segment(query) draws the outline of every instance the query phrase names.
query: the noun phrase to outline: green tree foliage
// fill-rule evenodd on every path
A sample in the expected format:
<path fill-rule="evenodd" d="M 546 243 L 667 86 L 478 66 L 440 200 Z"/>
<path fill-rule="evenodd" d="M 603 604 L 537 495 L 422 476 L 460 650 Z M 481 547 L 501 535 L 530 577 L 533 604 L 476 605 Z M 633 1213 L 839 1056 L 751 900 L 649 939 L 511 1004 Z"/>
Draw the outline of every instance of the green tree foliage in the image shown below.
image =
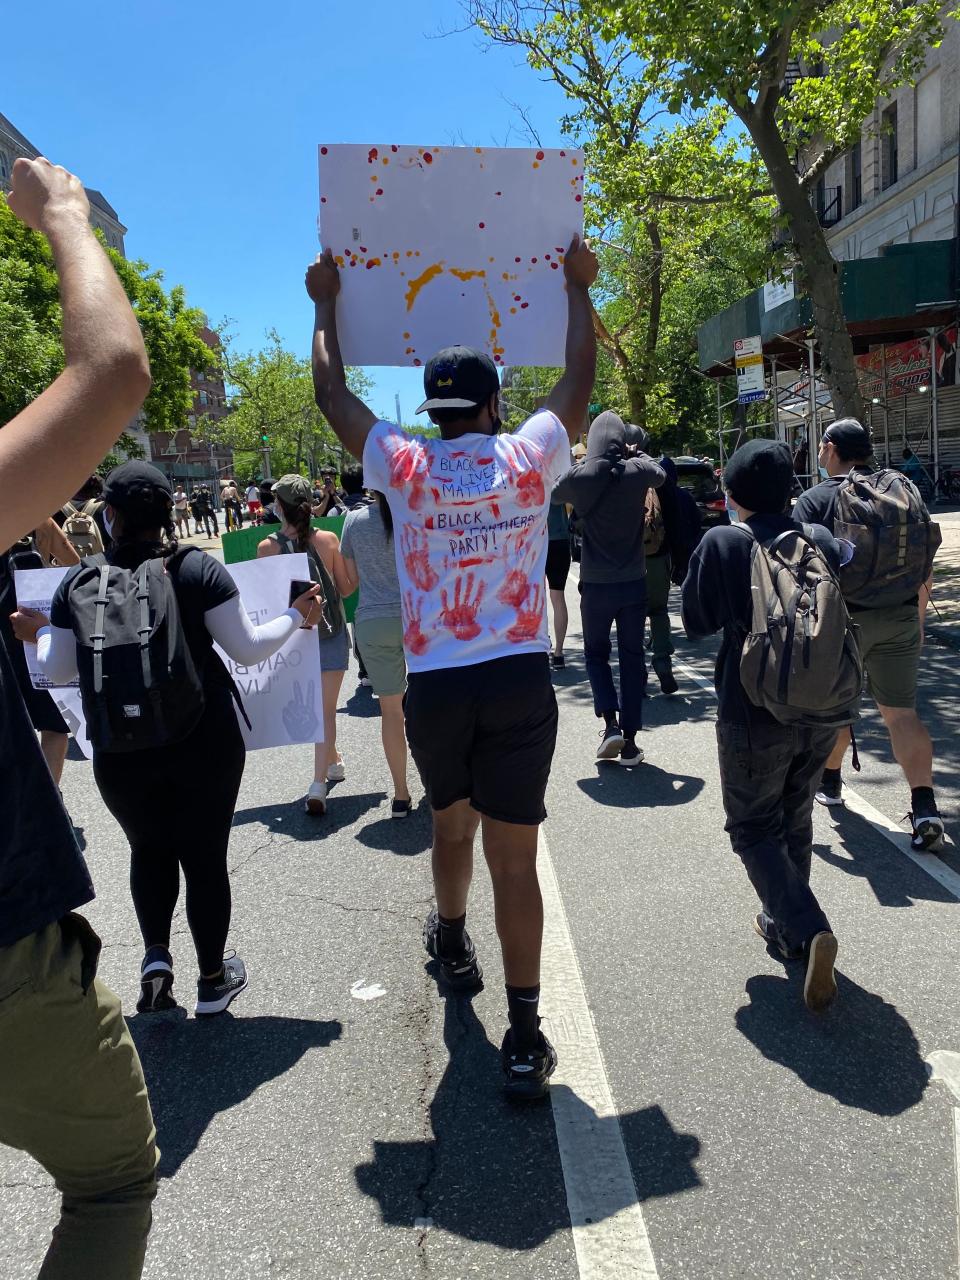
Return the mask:
<path fill-rule="evenodd" d="M 237 352 L 229 336 L 223 336 L 219 361 L 231 398 L 231 413 L 222 419 L 199 418 L 196 430 L 202 438 L 229 446 L 235 451 L 237 474 L 257 474 L 261 467 L 260 449 L 267 444 L 271 450 L 271 468 L 275 476 L 288 471 L 307 472 L 316 477 L 322 466 L 340 466 L 343 451 L 329 424 L 316 406 L 309 358 L 302 358 L 285 349 L 277 331 L 268 330 L 266 347 L 256 352 Z M 346 376 L 351 389 L 363 399 L 373 384 L 360 369 L 349 369 Z"/>
<path fill-rule="evenodd" d="M 715 0 L 586 0 L 568 26 L 585 23 L 600 31 L 605 42 L 629 48 L 652 95 L 688 121 L 710 120 L 719 109 L 733 114 L 745 133 L 747 164 L 762 163 L 801 268 L 801 277 L 812 304 L 824 380 L 830 389 L 837 412 L 863 415 L 852 348 L 842 309 L 840 277 L 809 196 L 827 167 L 870 127 L 876 102 L 917 76 L 928 48 L 941 42 L 944 7 L 939 0 L 747 0 L 718 5 Z M 725 201 L 730 193 L 721 189 L 709 197 Z"/>
<path fill-rule="evenodd" d="M 10 210 L 0 195 L 0 420 L 6 422 L 22 410 L 62 370 L 61 314 L 52 255 L 44 237 L 28 229 Z M 110 248 L 106 248 L 140 323 L 150 360 L 153 384 L 143 408 L 144 425 L 148 431 L 174 431 L 185 426 L 193 405 L 190 368 L 207 369 L 215 358 L 199 335 L 205 321 L 201 311 L 187 306 L 181 286 L 165 291 L 162 272 L 152 271 L 144 261 L 127 261 Z"/>
<path fill-rule="evenodd" d="M 115 447 L 116 451 L 108 453 L 97 468 L 97 473 L 103 478 L 124 460 L 143 459 L 146 453 L 137 439 L 125 431 L 117 441 Z"/>
<path fill-rule="evenodd" d="M 688 118 L 669 116 L 628 35 L 601 36 L 599 22 L 571 0 L 549 0 L 531 5 L 510 0 L 468 0 L 467 12 L 491 41 L 523 49 L 532 68 L 553 78 L 570 100 L 570 110 L 561 123 L 567 135 L 586 148 L 588 182 L 586 220 L 601 255 L 602 274 L 595 296 L 597 334 L 603 355 L 604 401 L 634 421 L 657 430 L 670 424 L 675 408 L 661 349 L 664 318 L 677 315 L 669 300 L 691 264 L 701 264 L 735 219 L 738 233 L 725 239 L 738 279 L 749 289 L 763 279 L 769 257 L 770 221 L 776 202 L 756 193 L 765 180 L 762 170 L 731 126 L 732 112 L 720 106 Z M 688 314 L 691 324 L 708 317 Z"/>

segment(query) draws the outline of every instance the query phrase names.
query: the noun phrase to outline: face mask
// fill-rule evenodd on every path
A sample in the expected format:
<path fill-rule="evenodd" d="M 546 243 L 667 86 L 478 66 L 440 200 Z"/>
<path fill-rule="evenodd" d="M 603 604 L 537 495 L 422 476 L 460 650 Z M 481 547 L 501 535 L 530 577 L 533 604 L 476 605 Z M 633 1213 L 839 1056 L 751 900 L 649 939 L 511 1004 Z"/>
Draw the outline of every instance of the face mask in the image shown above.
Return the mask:
<path fill-rule="evenodd" d="M 731 503 L 729 496 L 726 499 L 726 508 L 731 522 L 733 523 L 740 522 L 740 518 L 738 513 L 734 508 Z"/>

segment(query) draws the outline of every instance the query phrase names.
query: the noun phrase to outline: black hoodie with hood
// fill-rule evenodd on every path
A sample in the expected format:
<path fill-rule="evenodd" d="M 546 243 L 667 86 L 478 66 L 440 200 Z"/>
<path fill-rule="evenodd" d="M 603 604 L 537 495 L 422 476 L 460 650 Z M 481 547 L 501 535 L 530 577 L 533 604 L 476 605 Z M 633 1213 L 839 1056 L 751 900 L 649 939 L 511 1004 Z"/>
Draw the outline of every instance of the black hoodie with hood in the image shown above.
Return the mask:
<path fill-rule="evenodd" d="M 642 453 L 635 457 L 625 457 L 627 427 L 615 412 L 608 411 L 599 415 L 589 428 L 586 458 L 570 470 L 559 482 L 554 491 L 554 501 L 571 503 L 583 524 L 583 542 L 580 576 L 581 583 L 610 583 L 634 581 L 645 577 L 644 538 L 645 495 L 649 488 L 659 488 L 665 481 L 665 472 L 652 458 Z"/>

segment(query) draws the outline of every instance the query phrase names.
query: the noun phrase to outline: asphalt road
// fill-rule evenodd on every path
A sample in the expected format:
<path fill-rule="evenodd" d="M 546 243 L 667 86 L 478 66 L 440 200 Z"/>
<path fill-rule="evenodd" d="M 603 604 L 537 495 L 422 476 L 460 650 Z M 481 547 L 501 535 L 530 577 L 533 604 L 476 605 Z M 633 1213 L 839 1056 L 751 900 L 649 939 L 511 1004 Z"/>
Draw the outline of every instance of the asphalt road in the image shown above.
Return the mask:
<path fill-rule="evenodd" d="M 954 1094 L 928 1074 L 928 1054 L 960 1050 L 957 897 L 861 815 L 816 813 L 815 885 L 840 941 L 840 1002 L 819 1021 L 802 1009 L 800 971 L 771 957 L 749 927 L 756 899 L 723 834 L 713 732 L 714 696 L 685 674 L 677 698 L 650 697 L 642 767 L 628 771 L 593 766 L 596 726 L 574 633 L 558 688 L 562 722 L 544 832 L 572 947 L 543 1007 L 554 1034 L 600 1046 L 611 1105 L 588 1102 L 592 1077 L 568 1053 L 554 1106 L 511 1112 L 499 1098 L 498 1049 L 504 1026 L 502 984 L 487 877 L 480 864 L 469 924 L 486 966 L 486 988 L 473 1002 L 440 1000 L 420 946 L 420 928 L 430 904 L 429 815 L 422 805 L 406 823 L 391 822 L 374 700 L 348 672 L 338 728 L 349 769 L 323 820 L 309 820 L 299 805 L 311 774 L 309 749 L 249 756 L 232 842 L 234 944 L 249 966 L 252 986 L 227 1016 L 201 1023 L 183 1013 L 130 1019 L 149 1083 L 164 1158 L 146 1275 L 157 1280 L 377 1277 L 645 1277 L 944 1280 L 959 1276 Z M 69 759 L 63 788 L 83 837 L 100 897 L 87 914 L 105 940 L 101 973 L 134 1011 L 140 953 L 121 833 L 100 805 L 88 763 Z M 45 1174 L 20 1154 L 0 1150 L 0 1275 L 9 1280 L 35 1276 L 57 1206 Z M 958 814 L 960 679 L 954 651 L 931 645 L 923 659 L 924 711 L 936 742 L 944 811 L 951 825 Z M 904 815 L 910 798 L 872 714 L 860 732 L 863 769 L 854 789 L 892 824 Z M 174 940 L 180 999 L 191 996 L 194 957 L 181 913 Z M 679 657 L 692 671 L 709 677 L 711 648 L 678 641 Z M 596 1202 L 601 1221 L 571 1231 L 571 1208 Z M 598 1149 L 625 1155 L 627 1194 Z M 605 1270 L 583 1231 L 613 1242 Z M 589 1013 L 566 999 L 581 983 Z"/>

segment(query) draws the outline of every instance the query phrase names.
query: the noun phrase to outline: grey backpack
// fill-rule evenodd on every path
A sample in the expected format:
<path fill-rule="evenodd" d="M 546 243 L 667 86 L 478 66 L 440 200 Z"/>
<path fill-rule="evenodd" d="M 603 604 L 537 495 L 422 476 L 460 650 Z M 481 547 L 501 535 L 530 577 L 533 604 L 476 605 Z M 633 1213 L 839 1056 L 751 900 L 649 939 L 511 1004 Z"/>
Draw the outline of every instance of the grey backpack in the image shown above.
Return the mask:
<path fill-rule="evenodd" d="M 917 594 L 930 575 L 935 554 L 942 541 L 939 525 L 933 522 L 914 483 L 899 471 L 885 469 L 869 474 L 853 471 L 840 482 L 836 498 L 834 535 L 853 544 L 855 551 L 852 560 L 841 569 L 840 581 L 845 599 L 852 604 L 874 608 L 904 604 Z"/>
<path fill-rule="evenodd" d="M 755 541 L 751 557 L 752 624 L 743 644 L 740 668 L 741 682 L 752 704 L 767 710 L 781 724 L 814 727 L 842 727 L 856 721 L 864 676 L 856 636 L 836 575 L 806 526 L 788 530 L 767 541 L 758 541 L 747 525 L 738 524 Z"/>

